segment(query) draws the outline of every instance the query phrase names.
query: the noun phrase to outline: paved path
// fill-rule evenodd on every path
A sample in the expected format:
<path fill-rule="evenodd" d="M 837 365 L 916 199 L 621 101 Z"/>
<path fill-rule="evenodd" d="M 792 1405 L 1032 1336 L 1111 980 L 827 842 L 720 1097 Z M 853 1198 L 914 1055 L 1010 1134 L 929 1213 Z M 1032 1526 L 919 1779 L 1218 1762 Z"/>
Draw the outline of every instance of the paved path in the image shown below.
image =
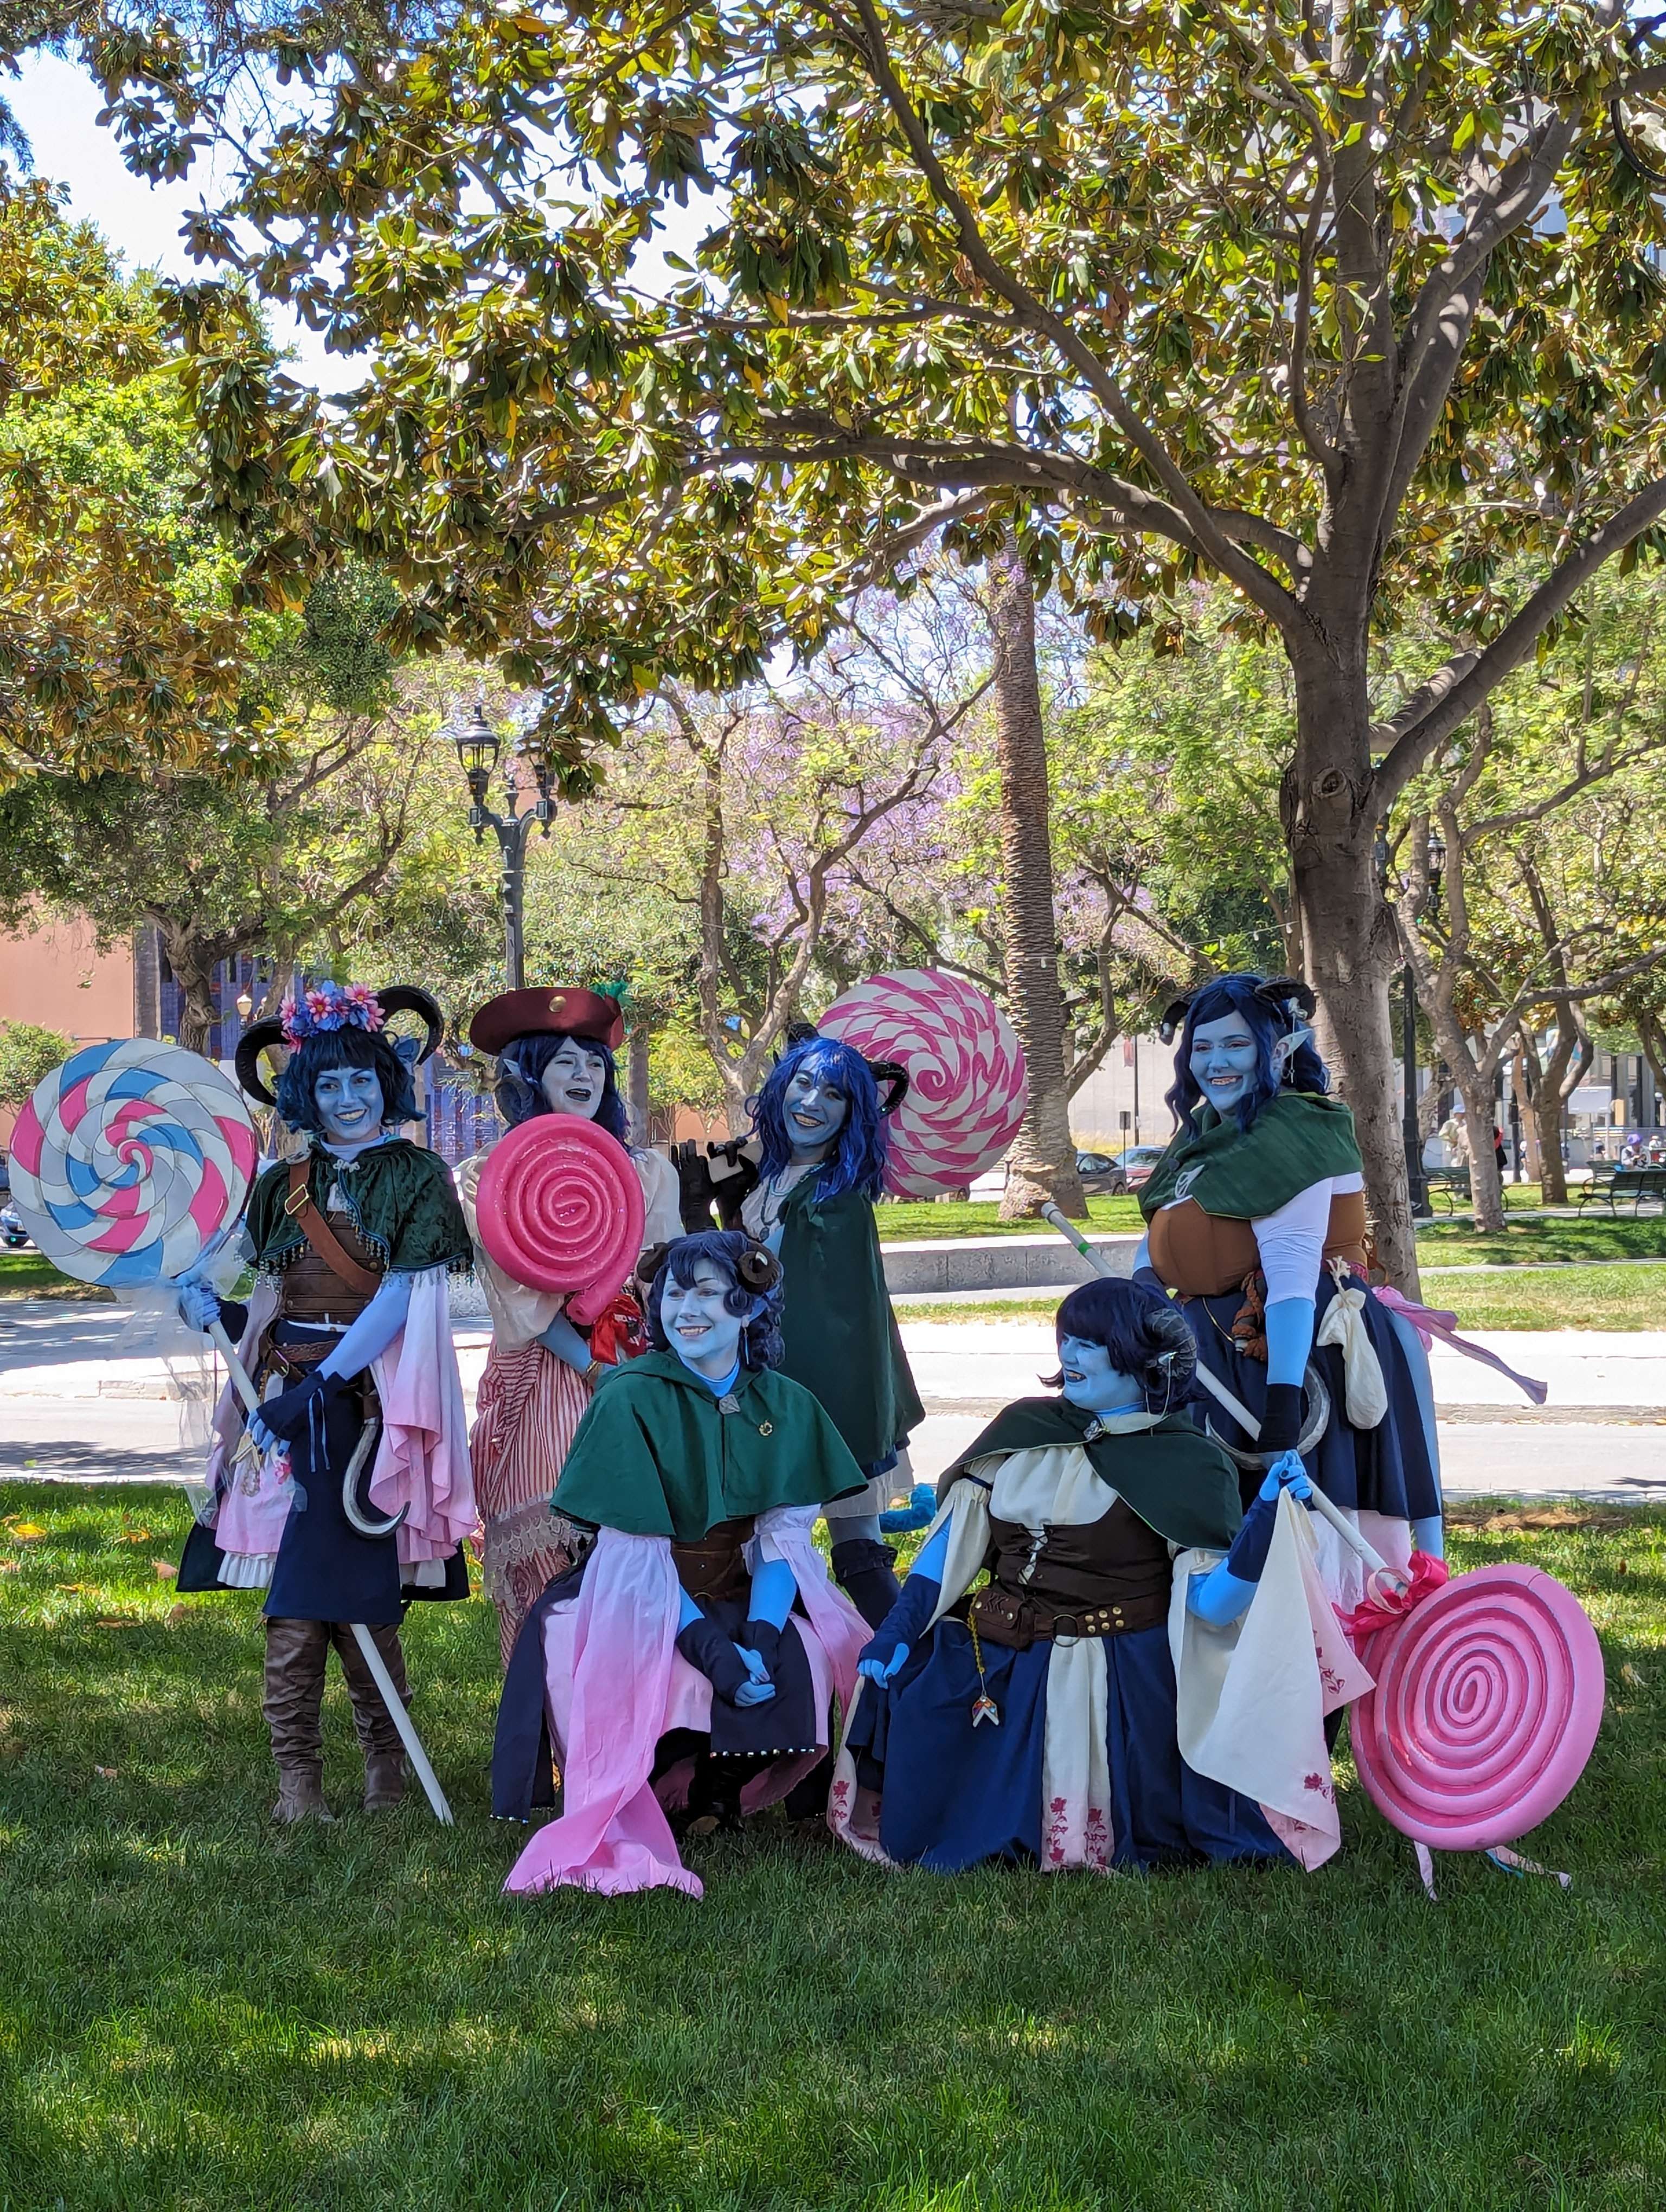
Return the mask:
<path fill-rule="evenodd" d="M 1666 1498 L 1666 1334 L 1645 1332 L 1481 1333 L 1478 1339 L 1551 1387 L 1547 1407 L 1537 1413 L 1503 1376 L 1441 1348 L 1433 1356 L 1444 1469 L 1449 1493 Z M 0 1476 L 95 1480 L 186 1480 L 198 1461 L 180 1447 L 181 1418 L 191 1409 L 162 1396 L 167 1371 L 156 1358 L 134 1357 L 125 1317 L 115 1309 L 11 1301 L 0 1307 Z M 931 1480 L 971 1442 L 991 1413 L 1011 1398 L 1033 1392 L 1055 1364 L 1051 1330 L 1038 1322 L 909 1322 L 903 1331 L 928 1416 L 913 1446 L 916 1476 Z M 486 1353 L 484 1325 L 460 1321 L 456 1332 L 466 1393 L 471 1399 Z"/>

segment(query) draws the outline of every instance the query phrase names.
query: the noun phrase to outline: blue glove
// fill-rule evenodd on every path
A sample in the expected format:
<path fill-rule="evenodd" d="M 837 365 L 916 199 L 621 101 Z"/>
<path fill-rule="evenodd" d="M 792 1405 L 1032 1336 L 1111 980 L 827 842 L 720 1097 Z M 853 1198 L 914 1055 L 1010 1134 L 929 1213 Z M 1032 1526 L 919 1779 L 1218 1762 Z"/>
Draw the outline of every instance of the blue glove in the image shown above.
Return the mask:
<path fill-rule="evenodd" d="M 188 1275 L 180 1279 L 177 1287 L 177 1307 L 180 1318 L 189 1327 L 206 1334 L 221 1317 L 222 1303 L 217 1295 L 197 1278 Z"/>
<path fill-rule="evenodd" d="M 940 1578 L 921 1571 L 918 1563 L 903 1584 L 901 1594 L 859 1657 L 858 1674 L 881 1687 L 887 1686 L 906 1662 L 911 1645 L 923 1634 L 936 1608 L 941 1592 Z"/>

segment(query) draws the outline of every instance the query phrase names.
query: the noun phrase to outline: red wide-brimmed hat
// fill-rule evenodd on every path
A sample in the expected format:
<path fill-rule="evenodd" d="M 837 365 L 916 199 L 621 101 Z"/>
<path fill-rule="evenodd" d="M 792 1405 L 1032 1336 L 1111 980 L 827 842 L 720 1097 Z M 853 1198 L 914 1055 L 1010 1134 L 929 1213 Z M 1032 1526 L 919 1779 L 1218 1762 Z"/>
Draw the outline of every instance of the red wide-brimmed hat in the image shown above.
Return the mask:
<path fill-rule="evenodd" d="M 476 1012 L 469 1027 L 469 1041 L 478 1050 L 496 1054 L 517 1036 L 542 1034 L 569 1035 L 595 1041 L 616 1051 L 624 1037 L 623 1012 L 617 999 L 579 987 L 562 986 L 552 988 L 525 988 L 502 994 L 489 1001 Z"/>

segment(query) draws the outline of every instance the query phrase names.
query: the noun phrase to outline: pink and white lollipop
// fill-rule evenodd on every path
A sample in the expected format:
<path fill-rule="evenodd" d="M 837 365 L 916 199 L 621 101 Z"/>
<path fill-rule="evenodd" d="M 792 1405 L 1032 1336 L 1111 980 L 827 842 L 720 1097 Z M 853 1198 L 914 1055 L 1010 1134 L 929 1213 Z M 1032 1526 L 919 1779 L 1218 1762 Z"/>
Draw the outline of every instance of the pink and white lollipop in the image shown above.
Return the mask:
<path fill-rule="evenodd" d="M 257 1133 L 238 1091 L 211 1062 L 176 1045 L 140 1037 L 103 1043 L 76 1053 L 39 1084 L 13 1133 L 10 1166 L 13 1200 L 41 1253 L 65 1274 L 113 1287 L 174 1279 L 186 1273 L 240 1214 L 258 1158 Z"/>
<path fill-rule="evenodd" d="M 1025 1056 L 1012 1025 L 984 992 L 959 978 L 939 970 L 907 969 L 876 975 L 841 996 L 822 1018 L 818 1029 L 848 1043 L 871 1060 L 891 1060 L 904 1066 L 910 1080 L 907 1097 L 891 1120 L 886 1188 L 893 1195 L 923 1197 L 964 1185 L 1000 1158 L 1018 1133 L 1028 1100 Z"/>

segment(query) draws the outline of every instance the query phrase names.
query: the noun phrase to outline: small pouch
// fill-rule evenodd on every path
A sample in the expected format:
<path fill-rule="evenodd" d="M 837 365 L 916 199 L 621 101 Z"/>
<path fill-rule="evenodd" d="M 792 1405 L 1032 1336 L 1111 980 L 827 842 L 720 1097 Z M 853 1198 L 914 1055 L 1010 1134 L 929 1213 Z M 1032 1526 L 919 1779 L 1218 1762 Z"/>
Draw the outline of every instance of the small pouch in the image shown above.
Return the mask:
<path fill-rule="evenodd" d="M 1036 1610 L 1031 1600 L 1017 1596 L 991 1583 L 976 1593 L 967 1606 L 967 1620 L 981 1640 L 994 1646 L 1017 1650 L 1027 1650 L 1036 1639 Z"/>

